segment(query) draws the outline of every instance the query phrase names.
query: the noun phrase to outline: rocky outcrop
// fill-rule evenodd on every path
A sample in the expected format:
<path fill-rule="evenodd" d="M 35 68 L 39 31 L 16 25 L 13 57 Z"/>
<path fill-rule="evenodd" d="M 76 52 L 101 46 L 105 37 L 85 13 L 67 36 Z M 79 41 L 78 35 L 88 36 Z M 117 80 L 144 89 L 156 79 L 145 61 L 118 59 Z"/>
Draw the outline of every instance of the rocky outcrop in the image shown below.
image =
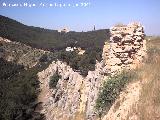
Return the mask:
<path fill-rule="evenodd" d="M 111 35 L 109 45 L 107 42 L 105 45 L 103 51 L 103 58 L 105 61 L 106 71 L 112 73 L 110 74 L 115 74 L 115 73 L 124 69 L 130 69 L 135 68 L 137 64 L 142 62 L 144 55 L 145 57 L 146 51 L 146 40 L 144 40 L 145 35 L 144 32 L 143 26 L 138 23 L 132 23 L 126 26 L 117 26 L 113 27 L 110 29 Z"/>
<path fill-rule="evenodd" d="M 41 92 L 39 96 L 39 102 L 43 102 L 42 107 L 41 113 L 45 114 L 47 119 L 50 120 L 74 120 L 80 116 L 82 120 L 85 119 L 90 119 L 88 120 L 94 119 L 95 115 L 95 111 L 94 108 L 96 99 L 98 94 L 99 88 L 104 78 L 102 71 L 102 63 L 97 63 L 96 66 L 96 70 L 94 71 L 89 71 L 87 77 L 85 77 L 81 76 L 78 72 L 74 72 L 71 67 L 64 63 L 60 61 L 54 62 L 56 61 L 53 61 L 46 70 L 43 71 L 38 73 L 39 79 L 41 83 Z M 49 86 L 49 82 L 50 78 L 57 70 L 60 76 L 62 76 L 60 80 L 59 80 L 57 84 L 56 89 L 50 89 Z"/>
<path fill-rule="evenodd" d="M 95 120 L 96 118 L 95 108 L 96 100 L 98 96 L 99 90 L 102 84 L 109 74 L 115 74 L 120 71 L 124 69 L 130 69 L 134 68 L 137 64 L 141 62 L 146 52 L 146 48 L 145 44 L 143 27 L 139 24 L 135 23 L 127 26 L 115 27 L 111 28 L 111 35 L 110 42 L 104 45 L 103 54 L 103 60 L 96 63 L 95 71 L 89 71 L 86 77 L 81 76 L 78 72 L 76 72 L 69 66 L 61 61 L 54 61 L 50 64 L 48 68 L 38 73 L 40 83 L 42 84 L 40 86 L 41 92 L 38 99 L 42 104 L 42 108 L 40 112 L 46 115 L 47 120 Z M 62 76 L 58 81 L 55 89 L 50 89 L 49 86 L 50 77 L 54 75 L 56 71 Z M 107 116 L 110 120 L 111 114 Z M 123 115 L 123 110 L 122 113 Z"/>

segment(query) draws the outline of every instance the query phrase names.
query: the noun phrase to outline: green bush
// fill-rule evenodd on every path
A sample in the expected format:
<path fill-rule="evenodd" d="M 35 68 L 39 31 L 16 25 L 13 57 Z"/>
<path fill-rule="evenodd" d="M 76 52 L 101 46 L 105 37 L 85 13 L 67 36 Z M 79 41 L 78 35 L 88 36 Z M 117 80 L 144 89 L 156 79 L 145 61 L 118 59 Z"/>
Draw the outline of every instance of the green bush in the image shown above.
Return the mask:
<path fill-rule="evenodd" d="M 47 64 L 41 64 L 41 66 L 36 66 L 30 69 L 25 70 L 23 67 L 23 66 L 15 64 L 11 62 L 8 62 L 1 58 L 0 61 L 0 105 L 0 120 L 14 120 L 18 117 L 19 119 L 16 120 L 26 120 L 31 119 L 36 116 L 32 114 L 36 113 L 34 111 L 34 109 L 31 105 L 32 103 L 36 103 L 38 93 L 39 83 L 37 75 L 38 72 L 43 70 L 44 69 L 49 65 Z M 31 113 L 26 112 L 31 109 L 33 110 Z M 41 113 L 37 113 L 37 115 L 39 114 Z"/>
<path fill-rule="evenodd" d="M 101 115 L 102 116 L 104 112 L 108 111 L 111 106 L 115 101 L 117 97 L 118 97 L 120 93 L 127 83 L 136 77 L 136 73 L 134 71 L 126 72 L 123 71 L 122 73 L 114 76 L 110 76 L 104 83 L 102 89 L 101 89 L 97 100 L 96 101 L 96 105 L 95 107 L 98 114 L 101 119 Z"/>
<path fill-rule="evenodd" d="M 47 54 L 43 54 L 39 60 L 41 62 L 47 62 L 48 61 L 48 57 Z"/>
<path fill-rule="evenodd" d="M 58 73 L 57 71 L 50 79 L 49 86 L 51 89 L 57 88 L 56 87 L 58 81 L 61 77 Z"/>
<path fill-rule="evenodd" d="M 94 71 L 95 69 L 96 60 L 100 60 L 98 61 L 102 60 L 100 59 L 100 55 L 99 54 L 98 56 L 96 52 L 100 52 L 98 53 L 100 54 L 102 51 L 98 49 L 93 49 L 88 51 L 86 51 L 83 55 L 79 55 L 75 52 L 77 51 L 72 52 L 62 51 L 57 52 L 56 57 L 60 60 L 65 62 L 70 66 L 76 71 L 79 71 L 81 75 L 86 76 L 88 73 L 88 71 Z"/>

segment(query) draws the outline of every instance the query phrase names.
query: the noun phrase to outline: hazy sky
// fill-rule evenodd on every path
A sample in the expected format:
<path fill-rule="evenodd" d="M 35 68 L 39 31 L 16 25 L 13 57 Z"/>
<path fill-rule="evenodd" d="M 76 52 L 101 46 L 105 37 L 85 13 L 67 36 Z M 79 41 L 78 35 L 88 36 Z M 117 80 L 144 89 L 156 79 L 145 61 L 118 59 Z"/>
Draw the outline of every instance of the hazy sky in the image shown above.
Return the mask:
<path fill-rule="evenodd" d="M 0 0 L 0 14 L 14 19 L 27 25 L 47 28 L 52 29 L 58 29 L 58 28 L 67 26 L 68 27 L 72 30 L 77 31 L 85 31 L 92 30 L 94 24 L 96 25 L 96 29 L 99 29 L 108 28 L 112 26 L 117 23 L 122 23 L 126 24 L 132 21 L 139 21 L 144 25 L 146 32 L 146 34 L 151 35 L 160 35 L 160 0 Z M 7 5 L 15 3 L 19 4 L 28 3 L 34 4 L 37 6 L 33 7 L 8 7 L 3 6 L 3 2 Z M 68 6 L 64 7 L 56 7 L 54 6 L 50 7 L 49 4 L 51 4 L 55 5 L 55 2 L 57 5 L 62 4 L 67 4 L 65 5 L 71 4 L 71 7 Z M 44 5 L 45 3 L 45 7 L 41 6 L 43 2 Z M 72 5 L 76 6 L 77 3 L 79 7 L 72 7 L 74 6 Z M 88 3 L 89 4 L 84 4 L 84 3 Z M 87 5 L 86 7 L 83 5 Z"/>

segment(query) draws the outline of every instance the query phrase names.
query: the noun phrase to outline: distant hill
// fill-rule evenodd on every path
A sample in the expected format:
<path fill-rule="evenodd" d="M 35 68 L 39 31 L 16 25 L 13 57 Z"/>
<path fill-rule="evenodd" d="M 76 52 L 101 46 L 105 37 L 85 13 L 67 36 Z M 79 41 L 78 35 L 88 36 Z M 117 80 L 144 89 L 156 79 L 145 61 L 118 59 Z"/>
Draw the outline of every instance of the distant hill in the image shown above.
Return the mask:
<path fill-rule="evenodd" d="M 102 48 L 105 40 L 109 39 L 109 30 L 107 29 L 93 31 L 85 32 L 76 32 L 72 31 L 67 33 L 60 33 L 56 30 L 51 30 L 37 27 L 29 26 L 23 24 L 7 17 L 0 15 L 0 36 L 6 38 L 7 38 L 13 41 L 16 41 L 31 45 L 33 47 L 41 48 L 51 50 L 61 50 L 68 46 L 77 46 L 81 47 L 85 49 Z"/>
<path fill-rule="evenodd" d="M 34 48 L 38 48 L 46 50 L 53 51 L 53 58 L 61 60 L 65 62 L 69 65 L 75 70 L 79 70 L 83 75 L 87 75 L 89 70 L 93 71 L 95 68 L 96 60 L 101 61 L 104 42 L 109 39 L 109 34 L 110 34 L 108 29 L 99 30 L 86 32 L 76 32 L 72 31 L 67 33 L 60 33 L 56 30 L 52 30 L 40 28 L 38 27 L 28 26 L 18 22 L 14 20 L 4 16 L 0 16 L 0 37 L 6 38 L 12 41 L 14 41 L 22 43 L 29 45 Z M 66 52 L 65 49 L 67 46 L 74 47 L 72 46 L 78 47 L 82 47 L 80 48 L 85 49 L 85 53 L 83 55 L 79 55 L 78 56 L 76 52 Z M 20 48 L 16 48 L 14 44 L 13 49 L 14 47 L 18 52 Z M 32 59 L 31 55 L 27 60 L 28 60 Z M 43 56 L 42 59 L 46 58 L 47 57 Z M 11 50 L 11 55 L 12 53 L 12 49 L 8 49 Z M 27 51 L 31 53 L 33 52 L 29 51 Z M 38 55 L 41 53 L 37 53 Z M 4 46 L 3 44 L 2 49 Z M 36 58 L 34 55 L 33 58 L 34 56 L 36 60 Z"/>

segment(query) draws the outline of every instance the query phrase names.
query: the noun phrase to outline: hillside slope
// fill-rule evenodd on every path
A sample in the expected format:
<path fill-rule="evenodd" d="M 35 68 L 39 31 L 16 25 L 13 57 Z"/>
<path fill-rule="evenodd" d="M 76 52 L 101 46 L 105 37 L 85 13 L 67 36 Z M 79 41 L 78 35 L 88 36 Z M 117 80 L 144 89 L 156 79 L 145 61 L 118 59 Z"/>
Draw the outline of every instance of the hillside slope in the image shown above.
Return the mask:
<path fill-rule="evenodd" d="M 39 83 L 37 75 L 38 72 L 41 71 L 47 67 L 47 65 L 45 64 L 37 66 L 34 67 L 26 70 L 24 68 L 22 65 L 17 65 L 16 63 L 10 62 L 7 61 L 1 58 L 0 59 L 0 105 L 0 119 L 3 120 L 30 120 L 28 119 L 37 120 L 42 120 L 43 115 L 37 112 L 35 112 L 35 107 L 37 106 L 38 102 L 36 102 L 39 91 Z"/>
<path fill-rule="evenodd" d="M 104 42 L 108 40 L 109 38 L 109 34 L 110 34 L 108 29 L 100 30 L 85 32 L 76 32 L 72 31 L 67 33 L 60 33 L 56 30 L 52 30 L 46 29 L 30 26 L 25 25 L 7 17 L 5 17 L 1 15 L 0 18 L 0 37 L 9 39 L 9 40 L 22 43 L 30 46 L 33 48 L 39 48 L 44 50 L 48 50 L 52 52 L 54 52 L 54 57 L 55 59 L 59 59 L 64 62 L 65 62 L 69 65 L 75 70 L 80 72 L 85 76 L 86 76 L 89 70 L 95 70 L 95 68 L 96 60 L 101 61 Z M 85 50 L 85 53 L 82 55 L 77 55 L 76 51 L 72 52 L 67 52 L 66 53 L 65 48 L 69 46 L 74 47 L 79 47 Z M 7 45 L 7 49 L 12 51 L 12 47 L 10 50 L 10 45 Z M 37 51 L 36 53 L 40 58 L 42 54 L 39 54 Z M 29 54 L 30 56 L 30 52 L 28 52 L 27 55 Z M 24 56 L 21 57 L 25 58 Z"/>
<path fill-rule="evenodd" d="M 88 48 L 96 48 L 94 47 L 102 48 L 105 40 L 107 40 L 109 37 L 109 31 L 108 29 L 100 30 L 85 32 L 76 32 L 72 31 L 67 33 L 60 33 L 56 30 L 53 30 L 45 29 L 37 27 L 29 26 L 25 25 L 7 17 L 0 15 L 0 36 L 14 41 L 18 41 L 23 43 L 28 44 L 34 47 L 42 48 L 52 50 L 56 50 L 63 49 L 68 46 L 79 46 L 79 47 L 87 49 Z"/>

